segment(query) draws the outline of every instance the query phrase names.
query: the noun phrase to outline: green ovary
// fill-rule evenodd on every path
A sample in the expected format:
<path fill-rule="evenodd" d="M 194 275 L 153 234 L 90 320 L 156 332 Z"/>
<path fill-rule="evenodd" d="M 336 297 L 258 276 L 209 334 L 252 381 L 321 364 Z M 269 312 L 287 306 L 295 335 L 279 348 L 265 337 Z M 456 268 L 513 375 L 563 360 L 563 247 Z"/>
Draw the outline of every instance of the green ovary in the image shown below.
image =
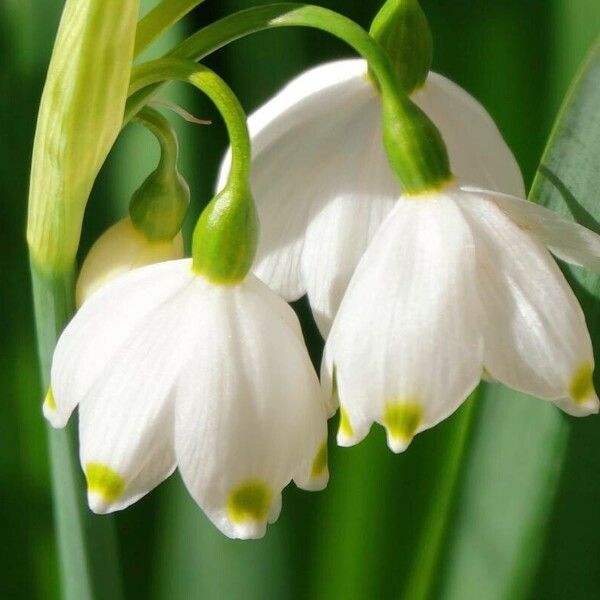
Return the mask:
<path fill-rule="evenodd" d="M 242 523 L 246 521 L 262 522 L 266 519 L 271 503 L 273 495 L 271 490 L 264 482 L 257 480 L 253 480 L 240 485 L 231 492 L 228 498 L 227 505 L 227 512 L 231 521 L 235 523 Z"/>
<path fill-rule="evenodd" d="M 120 475 L 104 464 L 98 463 L 88 463 L 85 468 L 85 474 L 87 482 L 88 490 L 90 492 L 96 493 L 102 497 L 105 502 L 112 502 L 118 499 L 122 494 L 125 487 L 125 481 Z"/>
<path fill-rule="evenodd" d="M 423 410 L 421 405 L 414 400 L 401 400 L 387 403 L 384 410 L 383 423 L 391 438 L 405 442 L 409 442 L 413 438 L 415 433 L 423 418 Z"/>
<path fill-rule="evenodd" d="M 569 388 L 569 394 L 575 403 L 581 404 L 587 401 L 594 394 L 593 375 L 594 366 L 590 363 L 584 363 L 574 374 L 571 380 Z"/>

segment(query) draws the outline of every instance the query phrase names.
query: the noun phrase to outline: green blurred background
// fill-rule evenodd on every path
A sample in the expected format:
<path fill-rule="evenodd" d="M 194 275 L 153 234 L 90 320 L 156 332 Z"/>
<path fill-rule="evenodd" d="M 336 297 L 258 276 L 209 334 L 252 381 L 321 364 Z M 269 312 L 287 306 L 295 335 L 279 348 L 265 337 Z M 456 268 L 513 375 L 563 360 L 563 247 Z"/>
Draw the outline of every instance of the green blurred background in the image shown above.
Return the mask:
<path fill-rule="evenodd" d="M 285 492 L 283 515 L 260 542 L 233 542 L 220 536 L 186 494 L 178 475 L 116 518 L 126 598 L 467 598 L 596 598 L 600 596 L 600 426 L 598 419 L 569 425 L 567 455 L 541 555 L 535 551 L 507 588 L 494 583 L 496 565 L 513 559 L 476 548 L 479 565 L 477 593 L 461 575 L 455 585 L 449 572 L 462 572 L 454 565 L 463 532 L 453 527 L 453 515 L 460 515 L 452 468 L 460 469 L 461 455 L 453 442 L 466 443 L 459 416 L 420 436 L 405 456 L 391 456 L 378 430 L 356 448 L 331 450 L 331 486 L 319 495 L 290 488 Z M 0 7 L 0 164 L 1 208 L 0 375 L 4 390 L 0 446 L 0 597 L 4 598 L 60 598 L 46 447 L 32 320 L 31 297 L 24 236 L 29 164 L 37 107 L 62 5 L 60 0 L 2 0 Z M 491 112 L 516 155 L 530 184 L 566 88 L 600 28 L 600 3 L 595 0 L 429 0 L 422 3 L 431 20 L 436 49 L 434 67 L 472 92 Z M 286 30 L 263 33 L 235 43 L 205 61 L 227 79 L 249 112 L 305 67 L 351 53 L 341 43 L 316 31 Z M 138 126 L 127 128 L 98 179 L 87 213 L 82 248 L 84 252 L 103 229 L 124 214 L 129 196 L 153 166 L 158 151 Z M 195 213 L 211 196 L 216 170 L 225 145 L 225 133 L 212 107 L 191 91 L 175 87 L 170 95 L 199 117 L 214 119 L 212 127 L 185 124 L 175 117 L 182 141 L 181 168 L 192 188 Z M 261 3 L 248 0 L 211 0 L 199 8 L 157 46 L 164 51 L 192 30 L 232 11 Z M 367 27 L 379 6 L 378 0 L 323 0 L 322 5 L 340 11 Z M 298 303 L 314 358 L 318 361 L 321 345 L 304 304 Z M 414 580 L 415 567 L 427 575 L 427 584 Z M 520 445 L 519 433 L 509 431 L 509 444 Z M 537 538 L 522 543 L 520 552 L 536 546 Z M 499 452 L 496 461 L 510 460 Z M 146 11 L 156 2 L 143 2 Z M 502 537 L 505 530 L 489 532 Z"/>

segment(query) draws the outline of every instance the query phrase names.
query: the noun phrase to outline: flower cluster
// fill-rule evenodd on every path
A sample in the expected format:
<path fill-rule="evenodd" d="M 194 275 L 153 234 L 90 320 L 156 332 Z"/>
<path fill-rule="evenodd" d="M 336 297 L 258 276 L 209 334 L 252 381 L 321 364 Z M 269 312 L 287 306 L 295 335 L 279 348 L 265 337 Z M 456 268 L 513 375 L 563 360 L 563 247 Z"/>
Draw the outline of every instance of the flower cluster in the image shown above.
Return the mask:
<path fill-rule="evenodd" d="M 171 159 L 138 190 L 128 218 L 100 239 L 80 273 L 81 306 L 56 345 L 44 413 L 54 427 L 64 427 L 75 408 L 79 407 L 80 460 L 87 479 L 89 506 L 99 514 L 124 508 L 143 496 L 178 468 L 189 491 L 215 525 L 229 537 L 256 538 L 279 516 L 282 489 L 292 480 L 302 489 L 319 490 L 327 485 L 327 419 L 340 408 L 339 445 L 350 446 L 365 438 L 374 421 L 384 426 L 391 451 L 404 452 L 416 434 L 449 417 L 485 377 L 554 403 L 569 414 L 583 416 L 598 412 L 600 406 L 593 384 L 594 358 L 583 312 L 553 257 L 600 271 L 600 236 L 525 199 L 525 190 L 518 164 L 490 116 L 479 103 L 450 80 L 429 71 L 426 61 L 398 65 L 399 79 L 361 59 L 338 61 L 314 68 L 293 81 L 246 121 L 237 101 L 217 75 L 190 62 L 171 59 L 158 65 L 206 92 L 222 110 L 233 148 L 223 161 L 217 194 L 202 214 L 195 229 L 191 259 L 183 259 L 180 229 L 189 194 L 176 169 L 176 141 L 162 118 L 148 111 L 145 117 Z M 287 303 L 306 294 L 325 344 L 320 381 L 312 365 L 297 317 Z M 371 34 L 402 45 L 401 35 L 379 17 Z M 383 50 L 365 33 L 376 61 Z M 400 81 L 414 84 L 407 98 Z"/>

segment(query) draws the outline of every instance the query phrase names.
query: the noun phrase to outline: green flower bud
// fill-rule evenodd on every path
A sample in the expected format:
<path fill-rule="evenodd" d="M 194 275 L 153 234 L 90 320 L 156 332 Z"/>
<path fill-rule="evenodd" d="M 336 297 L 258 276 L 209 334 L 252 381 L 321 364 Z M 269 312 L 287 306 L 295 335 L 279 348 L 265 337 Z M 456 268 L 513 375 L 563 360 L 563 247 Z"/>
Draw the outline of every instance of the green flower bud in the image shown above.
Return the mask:
<path fill-rule="evenodd" d="M 404 193 L 416 195 L 429 192 L 441 188 L 452 179 L 447 150 L 439 131 L 427 116 L 407 97 L 396 97 L 384 91 L 382 96 L 383 108 L 383 131 L 384 143 L 390 164 L 402 183 Z"/>
<path fill-rule="evenodd" d="M 131 219 L 135 227 L 151 241 L 170 240 L 180 232 L 190 201 L 190 190 L 186 182 L 177 169 L 178 143 L 176 133 L 167 119 L 155 109 L 146 108 L 137 116 L 138 120 L 155 134 L 161 146 L 161 157 L 158 165 L 132 196 L 129 208 Z"/>
<path fill-rule="evenodd" d="M 195 272 L 218 284 L 235 284 L 242 280 L 250 270 L 256 253 L 259 231 L 259 223 L 254 201 L 248 188 L 244 186 L 228 184 L 209 204 L 200 216 L 194 231 L 192 247 L 193 268 Z"/>
<path fill-rule="evenodd" d="M 33 262 L 44 272 L 59 272 L 70 269 L 76 255 L 85 206 L 94 181 L 121 128 L 129 81 L 140 0 L 67 0 L 57 36 L 41 102 L 33 151 L 27 237 Z"/>
<path fill-rule="evenodd" d="M 181 229 L 190 201 L 190 191 L 186 181 L 177 171 L 170 171 L 166 172 L 159 167 L 153 172 L 148 177 L 134 193 L 130 202 L 129 211 L 131 219 L 136 228 L 150 240 L 155 241 L 172 239 Z"/>
<path fill-rule="evenodd" d="M 418 0 L 387 0 L 374 19 L 370 31 L 371 35 L 381 44 L 388 54 L 390 59 L 405 90 L 409 94 L 424 84 L 431 66 L 433 50 L 432 36 L 428 21 L 420 5 Z"/>

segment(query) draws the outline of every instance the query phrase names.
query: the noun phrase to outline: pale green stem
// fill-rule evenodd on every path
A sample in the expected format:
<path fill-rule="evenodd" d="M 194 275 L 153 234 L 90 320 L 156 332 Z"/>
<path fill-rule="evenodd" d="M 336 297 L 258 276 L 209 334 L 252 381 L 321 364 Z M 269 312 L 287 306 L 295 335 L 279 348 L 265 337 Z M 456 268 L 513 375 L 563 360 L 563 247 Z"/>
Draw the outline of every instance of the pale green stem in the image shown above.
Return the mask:
<path fill-rule="evenodd" d="M 134 55 L 136 57 L 151 45 L 159 36 L 176 23 L 192 10 L 205 0 L 163 0 L 159 4 L 141 19 L 137 28 Z"/>
<path fill-rule="evenodd" d="M 455 416 L 454 430 L 447 440 L 448 454 L 433 495 L 430 509 L 418 545 L 415 549 L 413 564 L 407 583 L 401 597 L 412 600 L 426 600 L 432 597 L 433 587 L 437 581 L 436 572 L 440 566 L 440 559 L 456 496 L 456 491 L 465 461 L 465 455 L 468 449 L 471 429 L 477 407 L 477 401 L 481 393 L 481 386 L 471 394 L 461 413 Z"/>
<path fill-rule="evenodd" d="M 67 430 L 56 430 L 48 428 L 49 451 L 52 476 L 52 484 L 62 588 L 62 597 L 68 600 L 91 600 L 99 598 L 122 599 L 116 540 L 112 517 L 97 517 L 87 509 L 81 473 L 74 448 L 72 424 Z M 42 381 L 45 389 L 49 386 L 52 357 L 57 340 L 73 312 L 73 271 L 51 275 L 43 274 L 32 261 L 31 268 L 38 351 L 40 361 Z"/>

